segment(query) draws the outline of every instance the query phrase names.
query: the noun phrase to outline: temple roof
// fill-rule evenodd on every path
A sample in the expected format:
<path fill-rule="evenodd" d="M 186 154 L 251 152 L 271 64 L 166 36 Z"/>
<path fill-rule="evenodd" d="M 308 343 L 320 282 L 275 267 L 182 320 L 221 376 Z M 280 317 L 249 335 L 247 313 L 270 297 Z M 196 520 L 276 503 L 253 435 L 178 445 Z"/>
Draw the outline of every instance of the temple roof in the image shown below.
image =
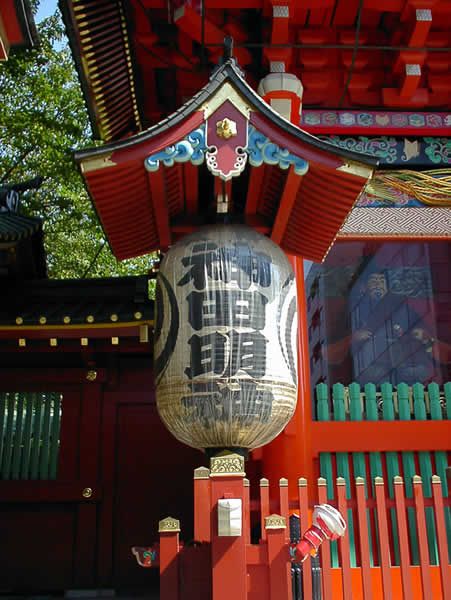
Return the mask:
<path fill-rule="evenodd" d="M 13 212 L 0 212 L 0 242 L 15 242 L 30 237 L 39 231 L 42 232 L 42 221 L 37 218 L 24 216 Z"/>
<path fill-rule="evenodd" d="M 64 339 L 75 340 L 86 339 L 87 346 L 90 339 L 117 339 L 117 346 L 120 340 L 133 339 L 143 342 L 149 342 L 148 328 L 153 325 L 153 301 L 149 299 L 149 279 L 146 275 L 138 277 L 128 277 L 76 280 L 30 280 L 8 285 L 6 292 L 0 298 L 0 339 L 19 340 L 60 340 Z"/>
<path fill-rule="evenodd" d="M 0 4 L 0 61 L 8 58 L 10 49 L 22 47 L 30 48 L 34 46 L 38 43 L 38 36 L 34 21 L 30 2 L 27 0 L 3 0 Z"/>
<path fill-rule="evenodd" d="M 224 35 L 234 37 L 237 59 L 244 68 L 251 86 L 256 89 L 260 80 L 270 71 L 284 71 L 300 78 L 304 87 L 303 108 L 350 110 L 446 110 L 449 106 L 451 80 L 449 75 L 450 59 L 449 29 L 451 24 L 451 3 L 447 0 L 420 2 L 413 0 L 305 0 L 301 2 L 292 0 L 185 0 L 59 0 L 81 79 L 95 134 L 105 140 L 117 139 L 137 132 L 162 119 L 207 82 L 211 69 L 221 55 Z"/>
<path fill-rule="evenodd" d="M 377 164 L 377 159 L 334 146 L 303 131 L 283 118 L 256 94 L 243 78 L 233 59 L 229 59 L 213 73 L 208 84 L 173 114 L 146 131 L 102 146 L 76 152 L 75 157 L 79 164 L 90 194 L 115 255 L 122 259 L 166 248 L 181 235 L 215 219 L 211 204 L 218 192 L 224 192 L 233 204 L 230 218 L 246 223 L 267 234 L 286 251 L 314 260 L 323 260 L 337 233 Z M 224 122 L 237 131 L 222 135 L 217 128 Z"/>

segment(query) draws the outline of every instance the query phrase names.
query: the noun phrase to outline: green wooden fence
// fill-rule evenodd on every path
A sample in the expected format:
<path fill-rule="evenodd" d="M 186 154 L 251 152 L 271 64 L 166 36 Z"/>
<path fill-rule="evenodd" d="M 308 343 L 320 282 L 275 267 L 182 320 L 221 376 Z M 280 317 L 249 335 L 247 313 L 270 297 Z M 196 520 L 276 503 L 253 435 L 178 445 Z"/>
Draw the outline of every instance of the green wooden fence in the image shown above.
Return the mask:
<path fill-rule="evenodd" d="M 415 420 L 419 421 L 451 419 L 451 382 L 445 384 L 442 389 L 435 383 L 428 384 L 426 391 L 423 385 L 418 383 L 411 387 L 400 382 L 395 388 L 389 383 L 383 383 L 378 391 L 374 384 L 368 383 L 362 390 L 359 384 L 353 383 L 346 387 L 341 384 L 333 385 L 331 399 L 328 386 L 322 383 L 316 386 L 316 420 L 321 421 L 393 421 Z M 443 451 L 429 452 L 403 451 L 402 438 L 400 438 L 398 452 L 352 452 L 352 438 L 349 442 L 349 452 L 322 452 L 319 456 L 319 466 L 320 476 L 326 479 L 328 498 L 334 499 L 334 482 L 336 477 L 343 477 L 346 481 L 346 497 L 352 501 L 352 491 L 349 482 L 358 477 L 364 477 L 366 498 L 375 498 L 374 477 L 384 477 L 388 482 L 388 498 L 394 499 L 393 477 L 401 475 L 404 479 L 407 499 L 413 498 L 412 477 L 420 474 L 423 482 L 423 492 L 426 499 L 432 498 L 431 477 L 436 474 L 441 478 L 443 495 L 447 498 L 448 490 L 446 471 L 448 464 L 448 453 Z M 426 507 L 426 516 L 430 564 L 438 565 L 438 554 L 434 519 L 432 507 Z M 414 507 L 408 507 L 408 520 L 412 564 L 419 565 L 418 539 Z M 370 508 L 368 512 L 368 521 L 371 525 L 368 530 L 372 566 L 379 564 L 377 553 L 378 535 L 374 509 Z M 392 564 L 399 565 L 399 549 L 397 533 L 396 510 L 390 507 L 389 518 L 391 525 L 391 554 Z M 349 535 L 351 544 L 351 566 L 358 566 L 354 528 L 355 511 L 348 509 Z M 445 514 L 447 528 L 448 546 L 451 550 L 451 517 L 449 507 Z M 332 566 L 339 566 L 337 543 L 331 543 Z"/>
<path fill-rule="evenodd" d="M 56 479 L 57 473 L 60 436 L 60 428 L 62 409 L 62 395 L 54 392 L 0 392 L 0 480 L 41 480 Z"/>

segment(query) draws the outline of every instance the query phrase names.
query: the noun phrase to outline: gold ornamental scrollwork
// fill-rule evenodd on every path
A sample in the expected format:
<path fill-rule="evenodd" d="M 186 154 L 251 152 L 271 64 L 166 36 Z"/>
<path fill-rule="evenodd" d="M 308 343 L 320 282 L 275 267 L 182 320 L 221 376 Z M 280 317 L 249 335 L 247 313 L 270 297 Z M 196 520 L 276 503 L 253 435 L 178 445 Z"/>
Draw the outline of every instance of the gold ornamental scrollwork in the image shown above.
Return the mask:
<path fill-rule="evenodd" d="M 159 533 L 168 532 L 175 533 L 180 532 L 180 520 L 170 517 L 164 519 L 159 521 L 159 525 L 158 530 Z"/>
<path fill-rule="evenodd" d="M 272 515 L 265 517 L 265 528 L 266 530 L 271 529 L 286 529 L 286 518 L 280 515 L 276 514 L 272 514 Z"/>
<path fill-rule="evenodd" d="M 228 476 L 232 475 L 245 477 L 244 464 L 244 458 L 237 454 L 226 454 L 212 457 L 210 461 L 210 476 Z"/>

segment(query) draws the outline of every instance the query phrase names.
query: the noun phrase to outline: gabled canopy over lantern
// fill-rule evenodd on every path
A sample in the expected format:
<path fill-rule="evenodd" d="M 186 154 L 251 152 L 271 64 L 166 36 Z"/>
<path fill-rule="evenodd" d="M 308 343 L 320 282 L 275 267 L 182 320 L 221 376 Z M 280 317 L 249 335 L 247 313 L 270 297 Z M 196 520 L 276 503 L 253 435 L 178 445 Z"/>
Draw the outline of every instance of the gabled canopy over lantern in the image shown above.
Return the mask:
<path fill-rule="evenodd" d="M 183 443 L 212 452 L 223 448 L 252 449 L 270 442 L 285 427 L 295 410 L 297 394 L 297 302 L 294 275 L 289 262 L 280 248 L 264 236 L 245 226 L 219 225 L 205 228 L 186 237 L 171 248 L 162 262 L 157 284 L 157 319 L 155 335 L 155 362 L 158 410 L 163 421 L 171 432 Z"/>
<path fill-rule="evenodd" d="M 215 71 L 207 85 L 170 117 L 140 134 L 100 147 L 75 153 L 113 252 L 120 260 L 160 249 L 165 250 L 181 237 L 210 222 L 216 211 L 214 204 L 219 191 L 228 198 L 229 211 L 234 221 L 246 224 L 268 236 L 286 252 L 317 261 L 323 260 L 347 216 L 367 182 L 377 161 L 358 153 L 343 150 L 306 133 L 283 118 L 246 83 L 234 60 L 230 59 Z"/>

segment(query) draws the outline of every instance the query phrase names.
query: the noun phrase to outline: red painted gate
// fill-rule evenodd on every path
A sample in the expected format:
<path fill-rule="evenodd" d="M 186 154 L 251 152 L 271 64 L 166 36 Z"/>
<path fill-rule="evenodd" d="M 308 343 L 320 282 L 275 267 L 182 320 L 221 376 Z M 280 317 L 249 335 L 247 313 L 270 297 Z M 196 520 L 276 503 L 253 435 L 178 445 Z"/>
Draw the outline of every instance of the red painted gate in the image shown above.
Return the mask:
<path fill-rule="evenodd" d="M 108 369 L 6 369 L 1 372 L 1 393 L 8 393 L 7 400 L 20 392 L 24 398 L 44 392 L 62 394 L 57 467 L 54 479 L 42 478 L 43 471 L 22 473 L 22 466 L 17 473 L 12 466 L 16 455 L 20 465 L 24 465 L 24 439 L 19 441 L 15 431 L 27 432 L 27 412 L 23 411 L 22 424 L 18 423 L 17 401 L 11 404 L 9 445 L 10 450 L 0 449 L 0 471 L 7 463 L 12 467 L 3 471 L 7 475 L 0 482 L 0 592 L 40 591 L 105 588 L 146 590 L 159 583 L 139 568 L 130 553 L 130 546 L 149 536 L 142 524 L 158 522 L 169 510 L 177 512 L 186 524 L 185 532 L 189 535 L 193 507 L 191 489 L 192 472 L 201 457 L 200 453 L 182 446 L 168 433 L 159 420 L 154 402 L 151 357 L 124 359 Z M 37 448 L 38 464 L 42 460 L 44 437 Z M 177 472 L 177 479 L 168 478 L 168 473 Z M 48 427 L 43 416 L 41 429 Z M 180 490 L 185 490 L 186 498 L 180 497 Z"/>

